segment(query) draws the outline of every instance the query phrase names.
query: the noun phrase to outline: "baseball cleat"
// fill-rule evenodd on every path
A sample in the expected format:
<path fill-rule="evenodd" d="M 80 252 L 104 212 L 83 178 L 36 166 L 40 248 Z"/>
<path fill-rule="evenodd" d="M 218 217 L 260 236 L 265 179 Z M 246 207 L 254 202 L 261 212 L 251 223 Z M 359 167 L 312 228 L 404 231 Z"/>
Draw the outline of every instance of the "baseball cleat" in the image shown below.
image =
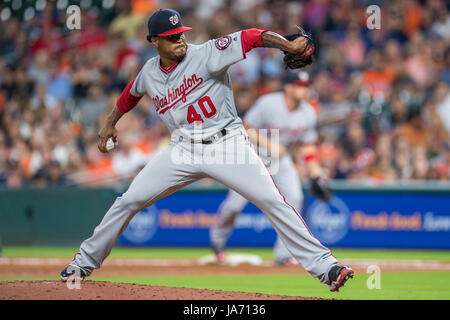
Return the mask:
<path fill-rule="evenodd" d="M 223 246 L 215 244 L 212 244 L 212 249 L 214 253 L 215 257 L 215 262 L 218 264 L 224 264 L 226 260 L 227 256 Z"/>
<path fill-rule="evenodd" d="M 60 278 L 62 282 L 73 281 L 77 279 L 82 280 L 87 276 L 87 273 L 81 268 L 77 266 L 71 265 L 69 265 L 69 266 L 63 269 L 60 274 Z"/>
<path fill-rule="evenodd" d="M 216 260 L 217 263 L 220 264 L 224 264 L 226 260 L 226 253 L 225 251 L 221 251 L 215 254 Z"/>
<path fill-rule="evenodd" d="M 349 278 L 353 278 L 354 276 L 354 270 L 347 266 L 336 266 L 332 268 L 331 269 L 329 273 L 330 283 L 328 286 L 331 292 L 338 292 L 340 287 L 344 286 L 344 285 Z"/>

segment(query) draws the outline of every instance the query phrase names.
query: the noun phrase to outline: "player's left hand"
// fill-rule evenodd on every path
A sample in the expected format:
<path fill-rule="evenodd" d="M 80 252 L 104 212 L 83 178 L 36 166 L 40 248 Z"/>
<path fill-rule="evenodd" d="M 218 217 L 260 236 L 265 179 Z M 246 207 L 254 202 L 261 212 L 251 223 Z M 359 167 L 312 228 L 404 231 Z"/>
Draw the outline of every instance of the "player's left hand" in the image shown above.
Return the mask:
<path fill-rule="evenodd" d="M 329 188 L 327 179 L 324 178 L 320 176 L 316 176 L 318 177 L 311 178 L 310 181 L 310 188 L 312 195 L 316 198 L 326 202 L 329 203 L 330 200 L 332 196 L 332 190 Z"/>
<path fill-rule="evenodd" d="M 299 69 L 305 67 L 313 62 L 313 54 L 315 49 L 315 45 L 313 41 L 312 36 L 300 27 L 296 26 L 298 27 L 300 33 L 288 35 L 283 37 L 292 42 L 292 48 L 291 52 L 284 51 L 285 55 L 283 60 L 286 66 L 291 69 Z"/>

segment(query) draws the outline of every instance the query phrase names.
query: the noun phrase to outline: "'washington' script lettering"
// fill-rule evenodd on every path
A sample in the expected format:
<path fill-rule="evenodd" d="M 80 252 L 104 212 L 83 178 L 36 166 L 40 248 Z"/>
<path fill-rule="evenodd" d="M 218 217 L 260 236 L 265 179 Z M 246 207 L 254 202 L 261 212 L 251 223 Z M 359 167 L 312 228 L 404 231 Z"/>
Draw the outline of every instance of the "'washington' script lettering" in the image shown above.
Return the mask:
<path fill-rule="evenodd" d="M 199 77 L 194 73 L 190 78 L 183 77 L 183 83 L 179 87 L 174 89 L 169 87 L 167 90 L 167 95 L 161 98 L 157 95 L 154 97 L 152 99 L 156 107 L 156 112 L 163 113 L 175 105 L 178 101 L 186 102 L 186 96 L 190 93 L 203 82 L 203 78 Z"/>

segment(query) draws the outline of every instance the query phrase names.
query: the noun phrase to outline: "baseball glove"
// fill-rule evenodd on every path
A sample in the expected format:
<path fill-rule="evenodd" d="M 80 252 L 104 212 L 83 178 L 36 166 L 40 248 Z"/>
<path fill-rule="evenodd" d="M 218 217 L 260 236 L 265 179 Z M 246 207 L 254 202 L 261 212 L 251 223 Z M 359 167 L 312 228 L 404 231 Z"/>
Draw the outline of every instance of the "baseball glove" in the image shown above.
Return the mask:
<path fill-rule="evenodd" d="M 310 190 L 312 194 L 315 198 L 319 199 L 328 203 L 332 197 L 332 193 L 331 189 L 328 188 L 327 184 L 324 179 L 320 177 L 316 177 L 311 179 Z"/>
<path fill-rule="evenodd" d="M 294 69 L 299 69 L 305 67 L 313 62 L 313 54 L 315 49 L 315 45 L 312 38 L 312 35 L 300 27 L 296 26 L 299 30 L 299 33 L 284 36 L 285 40 L 292 41 L 299 37 L 303 37 L 307 38 L 307 42 L 304 50 L 300 53 L 295 54 L 283 51 L 285 55 L 283 60 L 287 68 Z"/>

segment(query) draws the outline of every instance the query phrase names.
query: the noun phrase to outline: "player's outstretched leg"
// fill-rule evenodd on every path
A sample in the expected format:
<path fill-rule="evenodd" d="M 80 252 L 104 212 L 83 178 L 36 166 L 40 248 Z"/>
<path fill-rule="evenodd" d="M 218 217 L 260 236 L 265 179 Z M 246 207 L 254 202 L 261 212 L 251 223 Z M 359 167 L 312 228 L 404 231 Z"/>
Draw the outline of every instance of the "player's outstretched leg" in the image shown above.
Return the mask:
<path fill-rule="evenodd" d="M 226 257 L 225 252 L 226 243 L 233 229 L 237 217 L 246 205 L 248 202 L 243 196 L 230 189 L 225 200 L 221 204 L 218 211 L 216 223 L 210 228 L 210 235 L 211 245 L 216 257 L 217 263 L 223 263 Z"/>
<path fill-rule="evenodd" d="M 230 152 L 246 154 L 247 159 L 244 163 L 231 165 L 227 164 L 203 165 L 202 170 L 208 175 L 236 191 L 260 208 L 265 214 L 277 232 L 281 240 L 295 259 L 314 277 L 318 278 L 321 283 L 330 285 L 334 282 L 338 281 L 337 285 L 343 285 L 349 277 L 344 276 L 339 279 L 334 279 L 333 267 L 338 266 L 338 262 L 329 249 L 325 247 L 312 235 L 298 212 L 285 199 L 278 189 L 261 160 L 244 136 L 237 136 L 235 148 L 230 148 Z M 352 274 L 349 270 L 346 275 Z"/>
<path fill-rule="evenodd" d="M 126 192 L 121 196 L 117 197 L 112 205 L 106 213 L 99 225 L 94 230 L 93 235 L 89 238 L 82 242 L 79 253 L 76 254 L 70 265 L 61 272 L 60 277 L 62 281 L 66 281 L 73 273 L 77 273 L 80 279 L 83 279 L 91 274 L 94 269 L 98 269 L 109 254 L 113 247 L 117 239 L 126 228 L 130 221 L 137 212 L 183 187 L 204 176 L 193 168 L 194 166 L 187 164 L 177 164 L 172 162 L 172 148 L 179 148 L 172 145 L 155 155 L 152 159 L 139 173 L 132 182 Z"/>
<path fill-rule="evenodd" d="M 274 261 L 275 265 L 280 266 L 282 266 L 297 265 L 298 263 L 293 257 L 279 237 L 277 236 L 274 246 L 273 245 Z"/>
<path fill-rule="evenodd" d="M 275 183 L 286 200 L 299 214 L 303 204 L 303 194 L 297 171 L 290 155 L 286 155 L 275 164 L 276 159 L 269 162 L 273 165 L 267 167 Z M 273 248 L 275 264 L 277 265 L 284 266 L 298 264 L 279 237 L 278 236 Z M 272 168 L 278 169 L 276 171 Z M 262 162 L 266 163 L 268 162 L 264 161 Z"/>

